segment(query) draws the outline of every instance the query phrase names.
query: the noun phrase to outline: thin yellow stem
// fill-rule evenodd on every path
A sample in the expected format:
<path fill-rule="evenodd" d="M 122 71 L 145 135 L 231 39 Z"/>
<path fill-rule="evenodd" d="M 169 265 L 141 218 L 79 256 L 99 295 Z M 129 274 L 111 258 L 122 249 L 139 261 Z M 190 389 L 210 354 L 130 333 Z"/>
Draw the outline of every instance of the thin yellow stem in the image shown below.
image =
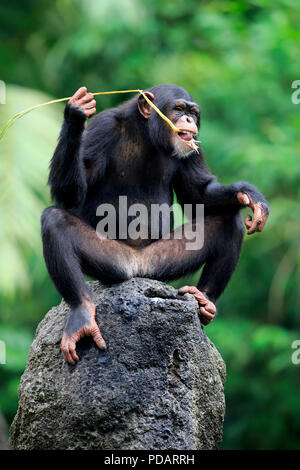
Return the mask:
<path fill-rule="evenodd" d="M 17 113 L 8 120 L 0 130 L 0 141 L 4 135 L 7 130 L 13 123 L 17 119 L 21 117 L 31 111 L 38 108 L 52 104 L 61 102 L 66 101 L 71 99 L 71 97 L 62 98 L 53 100 L 40 104 L 33 106 L 22 111 Z M 140 93 L 154 110 L 169 124 L 174 131 L 179 132 L 181 131 L 155 106 L 142 90 L 138 89 L 133 90 L 123 90 L 115 91 L 99 92 L 91 93 L 95 96 L 112 94 L 129 93 Z"/>
<path fill-rule="evenodd" d="M 169 124 L 174 131 L 179 132 L 180 132 L 180 130 L 163 114 L 149 99 L 143 92 L 144 91 L 139 91 L 150 105 L 162 118 L 163 119 Z"/>

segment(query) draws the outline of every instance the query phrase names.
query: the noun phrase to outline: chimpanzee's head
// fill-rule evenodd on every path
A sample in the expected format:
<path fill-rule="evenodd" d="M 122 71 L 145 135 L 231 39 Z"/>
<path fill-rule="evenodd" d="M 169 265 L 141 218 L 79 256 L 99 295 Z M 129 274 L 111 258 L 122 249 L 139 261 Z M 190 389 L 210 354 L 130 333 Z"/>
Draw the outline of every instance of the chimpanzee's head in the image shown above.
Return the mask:
<path fill-rule="evenodd" d="M 184 158 L 193 152 L 192 140 L 198 133 L 200 122 L 200 109 L 198 104 L 194 101 L 189 93 L 184 88 L 173 85 L 162 84 L 152 87 L 144 92 L 149 99 L 170 119 L 181 132 L 174 131 L 152 108 L 141 94 L 138 99 L 138 108 L 141 114 L 148 122 L 149 136 L 154 146 L 178 158 Z"/>

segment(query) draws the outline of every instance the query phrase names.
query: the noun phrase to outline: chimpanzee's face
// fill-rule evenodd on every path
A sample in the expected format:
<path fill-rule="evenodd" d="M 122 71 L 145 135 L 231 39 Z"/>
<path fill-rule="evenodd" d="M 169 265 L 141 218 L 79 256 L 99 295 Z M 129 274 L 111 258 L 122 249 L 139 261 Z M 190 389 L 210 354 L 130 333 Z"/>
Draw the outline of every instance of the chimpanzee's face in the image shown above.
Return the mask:
<path fill-rule="evenodd" d="M 158 114 L 154 112 L 149 104 L 141 94 L 138 100 L 138 108 L 140 112 L 149 122 L 148 130 L 151 140 L 156 147 L 177 158 L 185 158 L 197 148 L 195 144 L 194 138 L 198 133 L 200 122 L 200 110 L 198 104 L 192 100 L 192 97 L 183 88 L 172 85 L 158 85 L 144 92 L 149 100 L 155 103 L 158 108 L 171 120 L 180 132 L 174 131 Z"/>
<path fill-rule="evenodd" d="M 193 141 L 198 133 L 198 128 L 200 121 L 200 110 L 198 105 L 194 102 L 183 99 L 176 99 L 173 104 L 172 109 L 169 110 L 168 115 L 169 118 L 181 132 L 172 131 L 171 141 L 174 149 L 173 156 L 181 158 L 189 155 L 195 148 Z"/>

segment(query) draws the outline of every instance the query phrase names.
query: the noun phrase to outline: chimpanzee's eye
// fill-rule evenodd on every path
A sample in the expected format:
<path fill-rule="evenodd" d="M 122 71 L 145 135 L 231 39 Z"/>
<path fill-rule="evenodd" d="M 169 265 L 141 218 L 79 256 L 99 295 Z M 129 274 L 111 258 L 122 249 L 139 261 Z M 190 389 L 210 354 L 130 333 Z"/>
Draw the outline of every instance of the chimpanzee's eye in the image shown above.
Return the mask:
<path fill-rule="evenodd" d="M 198 119 L 199 114 L 199 110 L 197 110 L 197 109 L 193 107 L 190 111 L 191 115 L 196 116 Z"/>
<path fill-rule="evenodd" d="M 185 107 L 185 105 L 180 103 L 181 104 L 177 104 L 175 107 L 176 110 L 182 112 L 184 111 Z"/>

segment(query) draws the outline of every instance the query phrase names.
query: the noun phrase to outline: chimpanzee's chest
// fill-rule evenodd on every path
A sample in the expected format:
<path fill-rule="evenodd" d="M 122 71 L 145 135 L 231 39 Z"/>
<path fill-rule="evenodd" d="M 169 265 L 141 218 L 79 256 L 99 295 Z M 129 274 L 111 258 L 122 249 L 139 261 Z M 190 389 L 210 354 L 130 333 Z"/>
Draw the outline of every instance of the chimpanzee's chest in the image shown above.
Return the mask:
<path fill-rule="evenodd" d="M 167 187 L 170 183 L 177 168 L 176 160 L 154 151 L 143 154 L 135 154 L 129 155 L 126 153 L 115 154 L 111 157 L 107 166 L 104 179 L 114 185 L 116 185 L 125 190 L 126 187 L 140 187 L 142 191 L 144 189 L 146 192 L 149 188 L 153 190 L 161 186 Z"/>
<path fill-rule="evenodd" d="M 115 226 L 110 231 L 110 238 L 124 239 L 124 230 L 126 232 L 125 239 L 132 244 L 145 244 L 156 238 L 161 238 L 162 234 L 173 228 L 173 215 L 169 208 L 173 203 L 172 179 L 175 169 L 175 164 L 159 160 L 154 156 L 150 160 L 136 161 L 132 160 L 128 161 L 121 157 L 119 161 L 115 159 L 107 166 L 105 174 L 94 189 L 88 192 L 82 217 L 88 218 L 89 223 L 96 228 L 103 230 L 107 229 L 107 224 L 112 222 Z M 120 237 L 120 229 L 123 233 Z"/>

